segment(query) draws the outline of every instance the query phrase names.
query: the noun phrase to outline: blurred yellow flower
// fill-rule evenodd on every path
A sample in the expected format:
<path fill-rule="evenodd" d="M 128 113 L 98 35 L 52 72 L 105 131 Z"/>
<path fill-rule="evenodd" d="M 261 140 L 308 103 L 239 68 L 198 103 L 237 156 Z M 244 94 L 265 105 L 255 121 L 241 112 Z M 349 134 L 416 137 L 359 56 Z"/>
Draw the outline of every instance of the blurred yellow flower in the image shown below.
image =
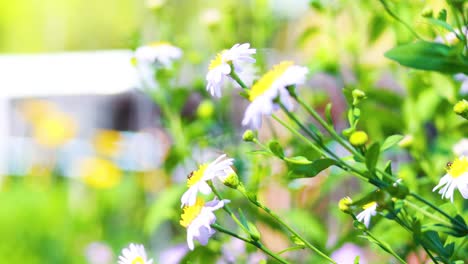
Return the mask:
<path fill-rule="evenodd" d="M 52 112 L 41 118 L 34 123 L 34 137 L 39 144 L 50 147 L 56 147 L 62 145 L 75 136 L 76 132 L 76 124 L 74 120 L 68 115 L 64 113 L 58 112 Z"/>
<path fill-rule="evenodd" d="M 120 152 L 120 145 L 122 138 L 121 134 L 117 131 L 109 130 L 102 130 L 98 132 L 97 132 L 93 140 L 94 147 L 97 153 L 104 156 L 113 157 L 117 156 Z"/>
<path fill-rule="evenodd" d="M 105 189 L 115 187 L 121 180 L 122 174 L 119 168 L 112 162 L 106 159 L 95 157 L 90 157 L 83 160 L 80 167 L 81 176 L 85 183 L 92 187 L 100 189 Z"/>
<path fill-rule="evenodd" d="M 20 110 L 27 122 L 31 124 L 33 128 L 33 136 L 39 144 L 49 147 L 56 147 L 62 145 L 75 136 L 77 125 L 71 116 L 61 111 L 51 102 L 40 100 L 28 100 L 20 106 Z"/>

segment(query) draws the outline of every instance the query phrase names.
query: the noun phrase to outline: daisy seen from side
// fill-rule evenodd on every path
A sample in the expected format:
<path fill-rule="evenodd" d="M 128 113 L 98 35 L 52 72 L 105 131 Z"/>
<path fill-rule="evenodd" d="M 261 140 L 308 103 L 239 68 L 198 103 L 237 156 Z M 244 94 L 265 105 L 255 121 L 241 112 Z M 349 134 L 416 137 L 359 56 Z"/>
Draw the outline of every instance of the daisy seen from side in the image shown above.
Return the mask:
<path fill-rule="evenodd" d="M 119 257 L 118 264 L 152 264 L 153 260 L 147 258 L 146 252 L 143 245 L 131 243 L 128 247 L 123 249 L 122 253 Z"/>
<path fill-rule="evenodd" d="M 211 194 L 211 189 L 207 182 L 208 181 L 218 177 L 222 181 L 227 175 L 232 173 L 231 167 L 233 163 L 233 159 L 227 157 L 227 155 L 223 154 L 210 163 L 201 164 L 196 171 L 193 171 L 188 177 L 187 182 L 188 190 L 182 195 L 181 200 L 182 207 L 185 206 L 191 206 L 195 204 L 197 199 L 197 195 L 199 192 L 203 194 Z"/>
<path fill-rule="evenodd" d="M 216 232 L 211 226 L 216 220 L 215 211 L 221 208 L 226 204 L 230 202 L 229 200 L 219 200 L 215 199 L 209 202 L 205 203 L 203 199 L 197 198 L 195 204 L 183 207 L 183 212 L 181 216 L 180 224 L 187 229 L 187 243 L 190 250 L 194 250 L 194 240 L 198 241 L 203 245 L 207 245 L 209 238 Z"/>
<path fill-rule="evenodd" d="M 442 198 L 450 199 L 453 204 L 454 189 L 458 189 L 464 199 L 468 199 L 468 159 L 466 156 L 462 156 L 454 161 L 448 164 L 446 169 L 447 173 L 441 178 L 437 186 L 434 187 L 432 191 L 438 190 L 438 193 L 442 195 Z"/>
<path fill-rule="evenodd" d="M 160 64 L 165 67 L 169 67 L 172 66 L 173 61 L 180 59 L 183 53 L 181 49 L 175 46 L 174 46 L 167 42 L 154 42 L 147 45 L 142 46 L 136 49 L 135 54 L 135 58 L 137 63 L 150 64 Z"/>
<path fill-rule="evenodd" d="M 241 73 L 243 70 L 243 65 L 247 64 L 251 64 L 255 62 L 255 60 L 252 56 L 256 53 L 256 49 L 250 48 L 250 43 L 245 43 L 243 44 L 236 44 L 228 50 L 224 50 L 217 54 L 215 58 L 210 63 L 208 68 L 208 72 L 206 76 L 207 85 L 206 88 L 212 96 L 219 97 L 221 96 L 221 89 L 227 79 L 229 79 L 233 69 L 237 73 Z"/>
<path fill-rule="evenodd" d="M 368 228 L 370 224 L 371 217 L 376 215 L 377 213 L 377 203 L 374 201 L 366 204 L 362 207 L 364 210 L 356 216 L 357 220 L 363 223 Z"/>
<path fill-rule="evenodd" d="M 287 89 L 288 86 L 299 85 L 305 82 L 308 71 L 306 67 L 299 66 L 290 61 L 284 61 L 276 65 L 256 82 L 248 92 L 248 98 L 251 103 L 249 105 L 246 110 L 242 121 L 242 125 L 247 126 L 253 129 L 257 129 L 261 127 L 262 115 L 271 115 L 273 111 L 277 110 L 280 106 L 273 101 L 277 98 L 279 102 L 285 106 L 288 110 L 292 110 L 293 105 L 292 100 Z"/>

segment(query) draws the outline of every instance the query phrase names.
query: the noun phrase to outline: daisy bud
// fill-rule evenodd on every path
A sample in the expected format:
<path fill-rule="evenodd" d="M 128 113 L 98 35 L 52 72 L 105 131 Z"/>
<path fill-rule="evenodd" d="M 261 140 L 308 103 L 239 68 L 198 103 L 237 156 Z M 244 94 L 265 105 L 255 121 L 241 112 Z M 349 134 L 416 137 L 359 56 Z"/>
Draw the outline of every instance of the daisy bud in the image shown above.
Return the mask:
<path fill-rule="evenodd" d="M 350 209 L 350 207 L 352 203 L 352 199 L 349 197 L 345 197 L 341 199 L 338 204 L 340 210 L 345 213 L 350 214 L 352 213 Z"/>
<path fill-rule="evenodd" d="M 243 135 L 243 140 L 247 142 L 250 142 L 254 140 L 255 138 L 255 133 L 251 130 L 246 130 Z"/>
<path fill-rule="evenodd" d="M 426 9 L 425 7 L 421 13 L 421 16 L 427 18 L 432 18 L 433 16 L 433 11 L 430 7 L 426 7 Z"/>
<path fill-rule="evenodd" d="M 366 98 L 366 95 L 364 91 L 358 89 L 354 89 L 352 92 L 353 102 L 353 106 L 356 106 L 362 100 Z"/>
<path fill-rule="evenodd" d="M 352 145 L 357 147 L 365 145 L 368 140 L 368 134 L 363 131 L 356 131 L 352 133 L 349 139 L 349 140 Z"/>
<path fill-rule="evenodd" d="M 235 189 L 239 186 L 239 180 L 238 176 L 235 171 L 229 168 L 228 171 L 230 172 L 226 172 L 226 176 L 225 176 L 222 178 L 220 178 L 225 186 Z"/>
<path fill-rule="evenodd" d="M 254 224 L 250 222 L 247 223 L 250 235 L 251 238 L 256 241 L 260 240 L 261 235 L 260 234 L 260 233 Z"/>
<path fill-rule="evenodd" d="M 197 109 L 197 116 L 203 119 L 207 119 L 211 117 L 212 116 L 214 112 L 214 107 L 215 109 L 213 102 L 210 100 L 205 100 L 201 102 Z"/>
<path fill-rule="evenodd" d="M 402 148 L 409 148 L 413 143 L 414 139 L 412 135 L 407 135 L 397 144 Z"/>
<path fill-rule="evenodd" d="M 466 119 L 468 119 L 468 101 L 464 100 L 460 100 L 462 101 L 457 102 L 453 108 L 453 110 L 456 114 L 461 116 L 465 118 Z"/>

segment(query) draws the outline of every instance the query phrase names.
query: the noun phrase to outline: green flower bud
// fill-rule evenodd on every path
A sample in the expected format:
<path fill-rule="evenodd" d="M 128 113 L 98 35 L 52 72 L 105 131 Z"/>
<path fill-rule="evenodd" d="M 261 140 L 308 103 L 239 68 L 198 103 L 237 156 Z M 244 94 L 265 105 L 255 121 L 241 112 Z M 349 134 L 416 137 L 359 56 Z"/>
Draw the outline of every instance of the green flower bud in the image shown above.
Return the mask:
<path fill-rule="evenodd" d="M 427 18 L 432 18 L 433 16 L 433 11 L 430 7 L 426 7 L 426 9 L 425 7 L 421 13 L 421 16 Z"/>
<path fill-rule="evenodd" d="M 247 142 L 250 142 L 254 140 L 255 138 L 255 133 L 251 130 L 246 130 L 243 135 L 243 140 Z"/>
<path fill-rule="evenodd" d="M 349 138 L 351 135 L 355 130 L 354 128 L 348 128 L 344 130 L 343 129 L 342 133 L 345 137 Z"/>
<path fill-rule="evenodd" d="M 234 170 L 230 169 L 230 170 L 226 176 L 222 179 L 223 184 L 228 187 L 235 189 L 239 186 L 239 180 L 238 176 Z"/>
<path fill-rule="evenodd" d="M 368 140 L 368 134 L 363 131 L 356 131 L 352 133 L 349 139 L 349 140 L 352 145 L 357 147 L 362 146 L 366 144 Z"/>
<path fill-rule="evenodd" d="M 204 119 L 208 119 L 209 118 L 213 115 L 215 107 L 214 106 L 213 102 L 210 100 L 203 100 L 199 105 L 197 109 L 197 116 Z"/>
<path fill-rule="evenodd" d="M 408 148 L 413 144 L 414 140 L 413 136 L 411 135 L 407 135 L 397 144 L 402 148 Z"/>
<path fill-rule="evenodd" d="M 352 205 L 352 199 L 349 197 L 345 197 L 341 199 L 338 204 L 340 210 L 345 213 L 350 214 L 353 212 L 350 210 L 350 206 Z"/>
<path fill-rule="evenodd" d="M 456 114 L 461 116 L 465 118 L 466 119 L 468 119 L 468 101 L 464 100 L 460 100 L 462 101 L 457 102 L 453 108 L 453 110 Z"/>
<path fill-rule="evenodd" d="M 257 241 L 260 239 L 261 235 L 260 233 L 254 224 L 250 222 L 247 222 L 249 233 L 250 237 L 254 240 Z"/>
<path fill-rule="evenodd" d="M 353 106 L 356 106 L 362 100 L 366 98 L 366 95 L 364 91 L 358 89 L 354 89 L 352 92 L 353 102 Z"/>

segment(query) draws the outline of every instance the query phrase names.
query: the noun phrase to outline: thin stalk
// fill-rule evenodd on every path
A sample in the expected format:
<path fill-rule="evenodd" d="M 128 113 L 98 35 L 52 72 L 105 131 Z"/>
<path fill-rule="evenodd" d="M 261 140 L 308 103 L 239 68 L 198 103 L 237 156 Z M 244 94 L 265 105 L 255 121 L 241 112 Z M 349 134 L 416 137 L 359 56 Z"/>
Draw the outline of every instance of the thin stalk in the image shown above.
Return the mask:
<path fill-rule="evenodd" d="M 450 227 L 451 224 L 443 219 L 440 218 L 424 210 L 410 202 L 406 200 L 403 200 L 404 203 L 413 209 L 434 220 L 435 220 Z"/>
<path fill-rule="evenodd" d="M 326 153 L 321 149 L 317 147 L 314 143 L 305 137 L 298 131 L 293 128 L 289 125 L 277 117 L 276 115 L 272 114 L 272 117 L 291 132 L 310 146 L 315 150 L 320 153 L 326 157 L 327 157 L 327 153 Z M 353 167 L 342 161 L 340 158 L 333 154 L 330 154 L 332 152 L 330 151 L 327 152 L 333 157 L 338 164 L 340 168 L 344 170 L 352 173 L 356 176 L 362 179 L 362 180 L 369 181 L 369 179 L 363 175 L 363 173 L 357 170 Z M 292 118 L 292 120 L 296 122 L 299 126 L 300 122 L 296 119 Z M 321 145 L 323 148 L 325 147 Z M 289 116 L 292 117 L 294 116 Z"/>
<path fill-rule="evenodd" d="M 289 264 L 290 263 L 278 255 L 271 251 L 258 241 L 254 241 L 240 236 L 239 235 L 216 224 L 211 224 L 212 227 L 220 232 L 224 233 L 241 240 L 254 246 L 258 248 L 267 254 L 274 259 L 281 263 L 285 264 Z"/>
<path fill-rule="evenodd" d="M 250 232 L 242 223 L 233 212 L 230 208 L 229 205 L 225 204 L 223 207 L 223 208 L 231 217 L 234 221 L 243 231 L 250 235 Z M 209 184 L 214 194 L 221 200 L 223 200 L 223 198 L 211 182 L 207 184 Z"/>
<path fill-rule="evenodd" d="M 397 260 L 404 264 L 407 264 L 407 262 L 400 257 L 397 253 L 393 251 L 393 249 L 388 246 L 385 246 L 387 245 L 383 243 L 376 237 L 370 232 L 368 231 L 364 231 L 365 233 L 373 239 L 379 242 L 381 247 L 382 246 L 385 247 L 385 250 L 395 257 Z"/>
<path fill-rule="evenodd" d="M 449 215 L 433 204 L 417 194 L 412 192 L 410 192 L 409 195 L 415 198 L 423 203 L 427 205 L 441 214 L 447 218 L 453 223 L 457 224 L 461 229 L 463 229 L 468 232 L 467 227 L 458 221 L 457 219 L 453 218 Z"/>
<path fill-rule="evenodd" d="M 231 66 L 231 71 L 230 75 L 232 79 L 236 81 L 242 88 L 242 89 L 247 91 L 248 89 L 247 85 L 244 83 L 236 73 L 233 66 Z"/>
<path fill-rule="evenodd" d="M 294 247 L 289 247 L 278 252 L 276 254 L 280 255 L 286 252 L 296 250 L 303 249 L 306 247 L 302 246 L 292 246 Z"/>
<path fill-rule="evenodd" d="M 337 134 L 333 127 L 332 127 L 312 108 L 306 104 L 303 100 L 296 96 L 292 97 L 311 115 L 312 115 L 315 120 L 320 123 L 321 126 L 326 129 L 329 134 L 339 143 L 345 148 L 352 154 L 358 157 L 363 160 L 364 160 L 364 158 L 360 153 L 350 146 L 347 143 L 341 136 Z"/>
<path fill-rule="evenodd" d="M 264 211 L 268 214 L 276 221 L 284 227 L 292 234 L 304 243 L 306 247 L 316 252 L 317 254 L 326 259 L 330 262 L 336 264 L 336 262 L 334 261 L 328 256 L 310 243 L 305 239 L 298 233 L 281 219 L 281 218 L 264 205 L 251 197 L 247 194 L 243 186 L 237 189 L 252 203 Z"/>

